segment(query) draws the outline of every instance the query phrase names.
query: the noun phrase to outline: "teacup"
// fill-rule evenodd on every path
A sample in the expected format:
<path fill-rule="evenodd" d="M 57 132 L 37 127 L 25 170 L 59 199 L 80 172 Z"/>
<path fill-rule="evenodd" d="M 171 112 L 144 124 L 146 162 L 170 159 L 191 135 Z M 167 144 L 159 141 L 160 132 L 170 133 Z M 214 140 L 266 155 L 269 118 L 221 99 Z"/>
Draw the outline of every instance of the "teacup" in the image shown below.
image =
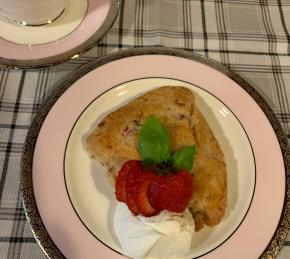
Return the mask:
<path fill-rule="evenodd" d="M 34 26 L 50 23 L 59 16 L 60 16 L 66 7 L 67 3 L 67 0 L 0 0 L 0 16 L 2 15 L 11 20 L 15 22 L 19 23 L 23 25 L 36 25 Z"/>

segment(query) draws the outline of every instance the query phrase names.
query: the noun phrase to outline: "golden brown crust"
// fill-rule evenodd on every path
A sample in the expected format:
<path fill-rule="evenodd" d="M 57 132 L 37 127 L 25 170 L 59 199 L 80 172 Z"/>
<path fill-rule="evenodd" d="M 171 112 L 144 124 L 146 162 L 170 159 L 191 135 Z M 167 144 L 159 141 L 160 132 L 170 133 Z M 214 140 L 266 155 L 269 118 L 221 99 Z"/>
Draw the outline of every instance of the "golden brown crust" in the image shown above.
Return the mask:
<path fill-rule="evenodd" d="M 206 225 L 211 226 L 218 224 L 224 216 L 227 205 L 227 181 L 226 166 L 223 153 L 211 129 L 197 107 L 196 107 L 192 116 L 193 127 L 193 131 L 197 144 L 197 149 L 198 151 L 192 171 L 193 175 L 194 189 L 194 195 L 193 195 L 189 206 L 195 220 L 196 226 L 196 232 Z"/>
<path fill-rule="evenodd" d="M 107 169 L 112 178 L 115 176 L 123 162 L 127 160 L 140 158 L 136 149 L 137 138 L 141 127 L 144 121 L 148 116 L 153 115 L 158 117 L 169 133 L 172 149 L 176 150 L 183 146 L 188 145 L 196 144 L 197 148 L 197 154 L 194 167 L 192 171 L 195 191 L 190 203 L 189 208 L 194 217 L 197 231 L 202 228 L 205 224 L 211 226 L 219 223 L 225 213 L 227 197 L 227 191 L 226 168 L 223 153 L 216 139 L 206 121 L 195 105 L 195 101 L 194 96 L 189 89 L 182 87 L 164 86 L 149 92 L 137 98 L 113 112 L 107 115 L 87 137 L 85 143 L 87 149 L 91 156 L 103 164 Z"/>

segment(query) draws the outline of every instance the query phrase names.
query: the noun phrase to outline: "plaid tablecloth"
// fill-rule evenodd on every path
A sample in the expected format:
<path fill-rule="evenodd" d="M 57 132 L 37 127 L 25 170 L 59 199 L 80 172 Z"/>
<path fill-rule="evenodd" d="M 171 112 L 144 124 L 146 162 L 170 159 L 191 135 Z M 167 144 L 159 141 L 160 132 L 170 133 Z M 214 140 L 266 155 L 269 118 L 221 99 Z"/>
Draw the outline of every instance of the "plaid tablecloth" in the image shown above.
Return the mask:
<path fill-rule="evenodd" d="M 21 154 L 25 137 L 34 116 L 38 111 L 40 105 L 54 86 L 54 83 L 65 75 L 74 71 L 82 65 L 93 59 L 122 49 L 145 46 L 161 46 L 182 48 L 208 57 L 220 62 L 240 75 L 253 85 L 266 100 L 271 107 L 281 123 L 284 130 L 290 140 L 290 0 L 191 0 L 124 0 L 119 14 L 112 28 L 99 45 L 79 58 L 58 66 L 41 70 L 28 71 L 20 70 L 0 70 L 0 166 L 1 170 L 0 181 L 0 258 L 46 258 L 36 242 L 25 217 L 21 202 L 19 183 L 19 170 Z M 290 235 L 278 257 L 280 259 L 290 258 Z"/>

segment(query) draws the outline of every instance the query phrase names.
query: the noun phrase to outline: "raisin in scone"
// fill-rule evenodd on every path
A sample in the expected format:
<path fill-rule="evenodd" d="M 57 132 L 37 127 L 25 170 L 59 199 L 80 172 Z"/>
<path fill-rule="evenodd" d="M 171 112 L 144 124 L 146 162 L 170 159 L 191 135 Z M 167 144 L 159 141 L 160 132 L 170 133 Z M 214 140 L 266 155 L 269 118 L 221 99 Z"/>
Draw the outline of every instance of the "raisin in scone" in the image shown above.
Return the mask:
<path fill-rule="evenodd" d="M 110 177 L 114 180 L 120 168 L 125 161 L 133 159 L 140 159 L 136 146 L 137 141 L 141 127 L 145 120 L 151 115 L 156 116 L 167 129 L 170 139 L 172 150 L 176 150 L 182 147 L 195 144 L 197 148 L 197 153 L 192 171 L 193 177 L 194 191 L 193 196 L 189 204 L 189 208 L 195 220 L 197 231 L 202 228 L 205 224 L 211 226 L 218 224 L 224 215 L 227 204 L 227 183 L 226 168 L 223 153 L 209 126 L 195 105 L 195 99 L 193 93 L 187 88 L 176 86 L 164 86 L 151 91 L 135 99 L 127 104 L 107 115 L 85 139 L 85 145 L 90 155 L 104 166 L 107 170 Z"/>

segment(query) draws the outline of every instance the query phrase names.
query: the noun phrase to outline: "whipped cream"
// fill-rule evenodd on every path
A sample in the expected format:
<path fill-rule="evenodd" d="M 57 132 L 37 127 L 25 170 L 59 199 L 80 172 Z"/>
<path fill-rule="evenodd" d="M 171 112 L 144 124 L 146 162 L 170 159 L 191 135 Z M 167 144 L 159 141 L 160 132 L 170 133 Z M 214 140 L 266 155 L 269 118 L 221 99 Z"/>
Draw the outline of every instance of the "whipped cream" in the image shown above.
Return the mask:
<path fill-rule="evenodd" d="M 118 203 L 114 217 L 114 227 L 116 235 L 126 255 L 133 258 L 151 258 L 149 259 L 164 258 L 168 259 L 187 258 L 189 257 L 185 255 L 191 250 L 192 235 L 194 234 L 194 221 L 188 209 L 187 209 L 182 213 L 175 213 L 167 211 L 163 211 L 157 215 L 152 217 L 134 216 L 129 210 L 126 204 L 122 203 Z"/>

